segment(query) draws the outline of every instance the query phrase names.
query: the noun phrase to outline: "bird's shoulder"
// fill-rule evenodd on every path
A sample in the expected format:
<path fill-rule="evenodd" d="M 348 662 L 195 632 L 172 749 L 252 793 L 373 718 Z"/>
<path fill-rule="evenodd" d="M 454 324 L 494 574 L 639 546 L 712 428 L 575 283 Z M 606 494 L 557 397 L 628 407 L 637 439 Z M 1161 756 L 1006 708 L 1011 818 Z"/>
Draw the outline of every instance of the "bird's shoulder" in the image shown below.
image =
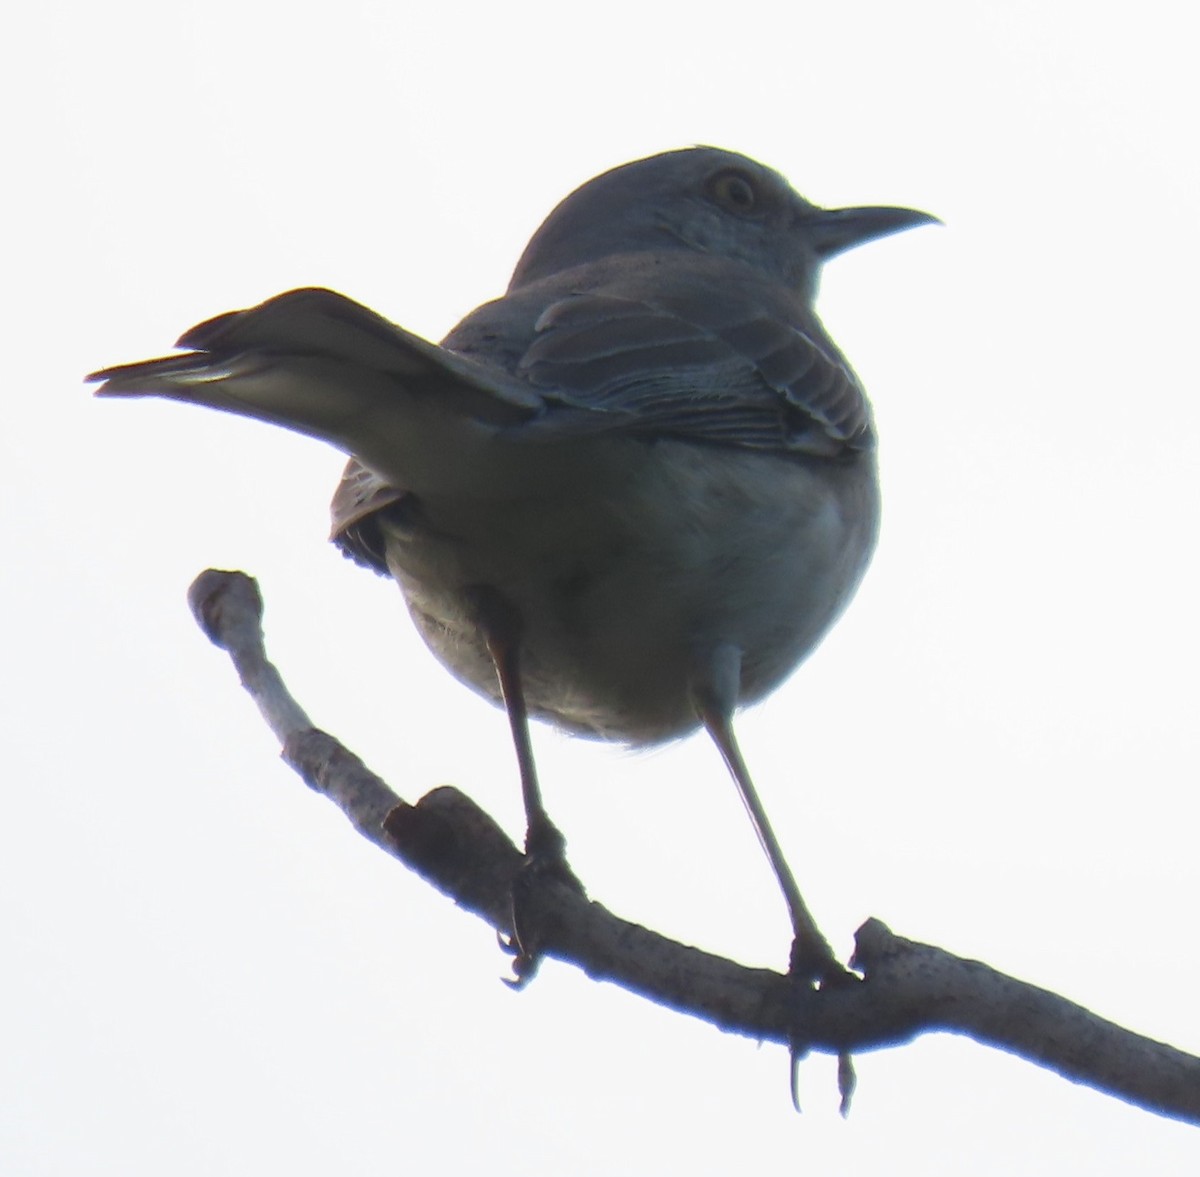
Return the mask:
<path fill-rule="evenodd" d="M 547 408 L 517 431 L 532 441 L 603 430 L 646 436 L 671 436 L 722 445 L 831 457 L 871 448 L 874 442 L 869 405 L 858 380 L 826 334 L 807 299 L 748 264 L 701 253 L 680 251 L 619 255 L 559 273 L 521 287 L 470 314 L 442 343 L 447 349 L 505 369 L 541 393 Z"/>

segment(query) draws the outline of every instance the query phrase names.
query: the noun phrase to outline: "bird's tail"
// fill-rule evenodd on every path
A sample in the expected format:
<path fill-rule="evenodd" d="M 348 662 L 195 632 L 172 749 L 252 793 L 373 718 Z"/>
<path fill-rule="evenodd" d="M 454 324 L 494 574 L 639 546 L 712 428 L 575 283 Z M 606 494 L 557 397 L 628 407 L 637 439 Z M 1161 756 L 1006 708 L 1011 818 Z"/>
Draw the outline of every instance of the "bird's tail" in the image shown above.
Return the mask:
<path fill-rule="evenodd" d="M 469 432 L 483 433 L 528 419 L 543 406 L 540 397 L 500 373 L 415 336 L 348 298 L 325 289 L 300 289 L 280 295 L 250 309 L 224 314 L 192 328 L 177 341 L 184 354 L 102 369 L 90 375 L 99 396 L 156 396 L 201 405 L 262 420 L 322 439 L 402 481 L 409 479 L 448 454 L 469 452 Z"/>

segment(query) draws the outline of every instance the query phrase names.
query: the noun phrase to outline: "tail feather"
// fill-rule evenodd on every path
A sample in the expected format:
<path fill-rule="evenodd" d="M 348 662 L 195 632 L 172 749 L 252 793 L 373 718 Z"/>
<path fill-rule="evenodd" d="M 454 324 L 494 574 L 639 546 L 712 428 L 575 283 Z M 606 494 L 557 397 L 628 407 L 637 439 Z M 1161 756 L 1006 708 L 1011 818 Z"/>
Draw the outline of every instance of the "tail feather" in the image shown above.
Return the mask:
<path fill-rule="evenodd" d="M 325 289 L 300 289 L 280 295 L 251 309 L 223 314 L 188 330 L 177 343 L 188 353 L 103 369 L 88 376 L 100 396 L 156 396 L 199 404 L 267 421 L 323 438 L 353 452 L 353 439 L 344 432 L 355 419 L 388 411 L 388 401 L 415 395 L 443 396 L 442 410 L 496 425 L 516 424 L 542 409 L 543 399 L 516 380 L 415 336 L 348 298 Z"/>

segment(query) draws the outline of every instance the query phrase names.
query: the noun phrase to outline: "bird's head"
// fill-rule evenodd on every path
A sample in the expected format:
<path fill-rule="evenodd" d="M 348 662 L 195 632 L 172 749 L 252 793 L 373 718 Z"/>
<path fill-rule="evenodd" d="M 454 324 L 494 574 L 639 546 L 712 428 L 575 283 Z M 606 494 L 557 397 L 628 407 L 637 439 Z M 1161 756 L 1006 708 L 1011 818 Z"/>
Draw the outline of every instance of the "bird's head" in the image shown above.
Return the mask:
<path fill-rule="evenodd" d="M 576 189 L 557 206 L 534 235 L 518 263 L 509 288 L 513 290 L 572 267 L 619 254 L 684 249 L 729 257 L 753 266 L 807 296 L 813 295 L 822 262 L 846 249 L 907 228 L 937 222 L 937 218 L 912 209 L 888 207 L 821 208 L 800 197 L 780 174 L 742 155 L 710 147 L 694 147 L 659 154 L 612 169 Z"/>

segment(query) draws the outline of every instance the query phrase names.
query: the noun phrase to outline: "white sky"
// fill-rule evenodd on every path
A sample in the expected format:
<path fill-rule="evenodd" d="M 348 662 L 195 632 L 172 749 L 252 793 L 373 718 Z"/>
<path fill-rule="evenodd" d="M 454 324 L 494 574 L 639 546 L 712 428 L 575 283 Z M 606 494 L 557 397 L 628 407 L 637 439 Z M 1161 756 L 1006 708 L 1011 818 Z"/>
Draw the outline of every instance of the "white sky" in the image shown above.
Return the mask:
<path fill-rule="evenodd" d="M 1197 554 L 1197 98 L 1193 26 L 1180 3 L 588 5 L 231 4 L 25 6 L 7 21 L 3 68 L 7 422 L 0 436 L 5 813 L 0 835 L 0 1169 L 7 1175 L 347 1173 L 655 1174 L 847 1169 L 921 1175 L 1196 1173 L 1200 1136 L 972 1043 L 941 1036 L 859 1059 L 860 1090 L 848 1124 L 838 1118 L 831 1060 L 804 1066 L 804 1117 L 789 1111 L 785 1057 L 549 964 L 526 994 L 510 994 L 492 934 L 369 846 L 287 772 L 225 659 L 194 629 L 183 595 L 202 567 L 244 567 L 263 583 L 272 652 L 305 707 L 409 797 L 453 781 L 520 833 L 520 805 L 503 718 L 453 682 L 418 645 L 394 588 L 348 565 L 324 542 L 326 507 L 342 459 L 311 440 L 174 404 L 93 402 L 79 380 L 92 367 L 159 354 L 191 323 L 301 284 L 330 284 L 429 337 L 502 288 L 524 241 L 560 196 L 599 170 L 660 149 L 705 141 L 760 157 L 818 203 L 910 203 L 948 222 L 851 253 L 828 269 L 820 310 L 874 396 L 883 449 L 885 537 L 858 601 L 805 669 L 740 725 L 747 755 L 811 905 L 841 949 L 867 915 L 1065 994 L 1132 1028 L 1197 1052 Z M 635 757 L 537 731 L 548 801 L 592 895 L 624 916 L 751 964 L 784 964 L 787 918 L 718 757 L 701 739 Z"/>

